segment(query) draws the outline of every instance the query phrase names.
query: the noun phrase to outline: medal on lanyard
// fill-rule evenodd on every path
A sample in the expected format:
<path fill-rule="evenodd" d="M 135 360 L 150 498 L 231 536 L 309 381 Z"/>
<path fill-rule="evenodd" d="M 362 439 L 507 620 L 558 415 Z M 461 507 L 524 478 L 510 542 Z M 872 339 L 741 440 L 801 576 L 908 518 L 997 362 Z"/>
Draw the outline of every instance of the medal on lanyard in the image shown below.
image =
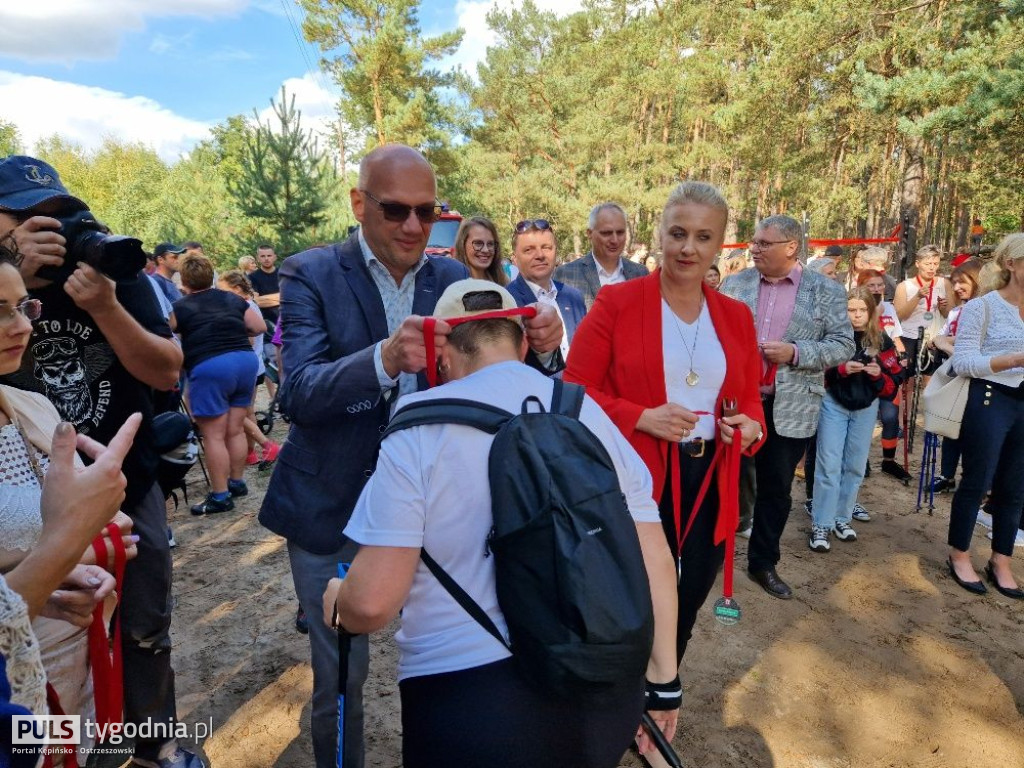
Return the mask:
<path fill-rule="evenodd" d="M 933 296 L 935 284 L 935 278 L 933 278 L 929 287 L 929 291 L 926 300 L 926 310 L 922 318 L 927 322 L 931 322 L 934 318 L 934 314 L 931 310 L 933 301 Z M 919 277 L 916 278 L 919 288 L 922 289 L 923 285 Z"/>
<path fill-rule="evenodd" d="M 735 625 L 741 620 L 741 610 L 739 604 L 733 597 L 733 570 L 735 539 L 735 530 L 728 530 L 726 537 L 726 552 L 723 579 L 723 594 L 714 604 L 713 613 L 716 620 L 727 627 Z M 739 505 L 738 488 L 740 455 L 742 451 L 742 436 L 736 429 L 732 444 L 728 446 L 722 446 L 725 451 L 723 470 L 726 474 L 728 491 L 725 499 L 720 500 L 722 511 L 731 522 L 730 528 L 738 527 Z M 738 402 L 732 398 L 723 399 L 723 416 L 731 416 L 738 414 Z"/>

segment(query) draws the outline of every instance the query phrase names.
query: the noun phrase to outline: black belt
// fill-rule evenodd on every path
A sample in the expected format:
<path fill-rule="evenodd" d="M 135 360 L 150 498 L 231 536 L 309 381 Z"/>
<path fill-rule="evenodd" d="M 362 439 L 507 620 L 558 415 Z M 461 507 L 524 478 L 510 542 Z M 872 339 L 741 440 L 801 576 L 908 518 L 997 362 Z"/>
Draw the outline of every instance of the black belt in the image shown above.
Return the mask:
<path fill-rule="evenodd" d="M 693 458 L 700 458 L 708 454 L 713 454 L 714 448 L 714 440 L 706 440 L 702 438 L 697 438 L 691 441 L 680 443 L 679 448 L 681 456 Z"/>

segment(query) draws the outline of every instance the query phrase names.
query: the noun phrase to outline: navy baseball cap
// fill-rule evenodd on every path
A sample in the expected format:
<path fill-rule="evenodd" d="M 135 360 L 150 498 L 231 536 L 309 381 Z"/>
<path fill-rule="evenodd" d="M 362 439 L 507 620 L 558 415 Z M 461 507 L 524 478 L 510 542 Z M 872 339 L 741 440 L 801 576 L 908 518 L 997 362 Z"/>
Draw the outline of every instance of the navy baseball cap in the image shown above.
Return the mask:
<path fill-rule="evenodd" d="M 179 247 L 172 243 L 165 242 L 159 244 L 154 248 L 153 255 L 154 258 L 167 254 L 180 254 L 184 253 L 185 249 L 184 247 Z"/>
<path fill-rule="evenodd" d="M 18 212 L 28 211 L 45 202 L 56 198 L 69 203 L 73 210 L 88 210 L 88 205 L 71 195 L 61 182 L 57 171 L 47 163 L 32 157 L 15 155 L 0 159 L 0 209 Z"/>

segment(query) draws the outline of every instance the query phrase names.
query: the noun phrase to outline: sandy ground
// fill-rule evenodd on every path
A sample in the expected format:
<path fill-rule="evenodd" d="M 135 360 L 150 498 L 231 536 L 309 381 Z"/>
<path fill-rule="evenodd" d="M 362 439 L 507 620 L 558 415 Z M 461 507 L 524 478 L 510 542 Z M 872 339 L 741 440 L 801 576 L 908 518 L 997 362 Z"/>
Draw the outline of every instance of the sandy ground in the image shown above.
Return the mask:
<path fill-rule="evenodd" d="M 815 554 L 806 547 L 809 520 L 802 510 L 803 483 L 794 483 L 794 509 L 784 537 L 780 573 L 796 591 L 795 600 L 772 600 L 743 576 L 746 541 L 738 540 L 736 596 L 743 608 L 743 622 L 731 628 L 716 624 L 708 606 L 700 618 L 683 671 L 685 697 L 675 747 L 686 766 L 778 768 L 1024 768 L 1024 606 L 994 594 L 975 598 L 960 590 L 945 573 L 945 542 L 950 496 L 939 496 L 934 516 L 914 510 L 916 492 L 875 471 L 860 496 L 875 520 L 856 525 L 861 538 L 855 543 L 834 542 L 830 554 Z M 283 541 L 260 526 L 256 517 L 269 474 L 249 470 L 250 495 L 230 514 L 193 519 L 185 504 L 168 512 L 179 546 L 174 551 L 176 604 L 173 629 L 179 713 L 182 722 L 213 719 L 215 732 L 201 746 L 214 768 L 295 768 L 313 765 L 308 729 L 311 682 L 308 641 L 293 628 L 295 602 Z M 374 636 L 367 700 L 367 766 L 400 766 L 400 700 L 394 680 L 396 655 L 389 630 Z M 981 527 L 975 539 L 975 563 L 980 569 L 989 546 Z M 190 501 L 201 499 L 203 477 L 193 472 Z M 623 766 L 639 766 L 637 758 L 624 756 Z M 1017 576 L 1024 581 L 1024 565 L 1017 563 Z"/>

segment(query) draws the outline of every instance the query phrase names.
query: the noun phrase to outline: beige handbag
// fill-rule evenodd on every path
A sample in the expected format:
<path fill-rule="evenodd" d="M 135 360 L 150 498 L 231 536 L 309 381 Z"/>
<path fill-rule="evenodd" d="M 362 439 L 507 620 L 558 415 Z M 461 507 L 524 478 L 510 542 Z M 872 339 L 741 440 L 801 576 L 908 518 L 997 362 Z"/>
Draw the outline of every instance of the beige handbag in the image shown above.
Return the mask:
<path fill-rule="evenodd" d="M 951 367 L 952 357 L 941 364 L 933 374 L 923 393 L 924 411 L 924 427 L 926 431 L 946 438 L 959 439 L 961 426 L 972 379 L 971 377 L 955 375 Z M 983 344 L 987 331 L 989 319 L 989 305 L 984 304 L 984 314 L 979 345 Z"/>

